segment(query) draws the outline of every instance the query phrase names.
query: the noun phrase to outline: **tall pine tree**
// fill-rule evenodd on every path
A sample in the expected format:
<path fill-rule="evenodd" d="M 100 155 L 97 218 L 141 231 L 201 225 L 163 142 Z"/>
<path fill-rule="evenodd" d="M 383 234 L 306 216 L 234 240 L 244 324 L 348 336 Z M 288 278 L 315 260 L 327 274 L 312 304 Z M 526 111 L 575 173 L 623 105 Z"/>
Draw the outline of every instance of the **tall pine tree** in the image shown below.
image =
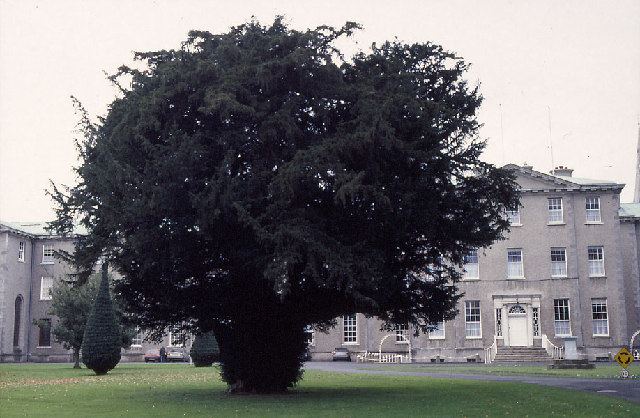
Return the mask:
<path fill-rule="evenodd" d="M 107 270 L 107 263 L 105 260 L 102 265 L 101 279 L 94 305 L 86 324 L 82 345 L 82 360 L 86 367 L 93 370 L 98 375 L 103 375 L 115 367 L 120 362 L 122 339 L 121 330 L 117 320 L 109 290 L 109 286 Z"/>
<path fill-rule="evenodd" d="M 425 332 L 434 323 L 456 316 L 457 285 L 465 252 L 499 240 L 508 227 L 503 211 L 519 203 L 512 173 L 479 160 L 485 144 L 477 135 L 476 112 L 482 100 L 476 87 L 469 87 L 463 77 L 468 65 L 456 55 L 430 43 L 386 42 L 345 61 L 333 41 L 351 34 L 358 26 L 350 22 L 338 30 L 327 26 L 305 31 L 290 30 L 279 17 L 270 27 L 252 21 L 221 34 L 193 30 L 180 49 L 135 54 L 147 67 L 143 70 L 123 67 L 112 77 L 122 93 L 96 125 L 82 114 L 85 137 L 78 142 L 82 162 L 77 171 L 81 182 L 70 190 L 51 190 L 59 206 L 56 229 L 68 232 L 76 216 L 90 232 L 78 240 L 74 260 L 86 272 L 105 250 L 123 276 L 116 286 L 145 328 L 159 330 L 178 323 L 193 330 L 214 332 L 221 351 L 222 376 L 233 391 L 269 392 L 285 390 L 299 380 L 306 347 L 304 329 L 308 324 L 320 329 L 331 326 L 339 315 L 357 312 L 378 316 L 389 323 L 411 323 Z M 116 80 L 126 75 L 128 88 Z"/>

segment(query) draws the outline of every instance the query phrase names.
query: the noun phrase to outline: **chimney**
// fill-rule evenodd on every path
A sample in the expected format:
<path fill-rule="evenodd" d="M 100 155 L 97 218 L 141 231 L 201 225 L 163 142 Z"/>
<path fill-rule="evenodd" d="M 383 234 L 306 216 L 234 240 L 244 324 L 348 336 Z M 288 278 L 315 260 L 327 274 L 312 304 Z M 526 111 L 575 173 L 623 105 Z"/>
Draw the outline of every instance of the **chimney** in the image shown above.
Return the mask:
<path fill-rule="evenodd" d="M 572 175 L 573 169 L 571 169 L 567 167 L 561 166 L 557 166 L 556 168 L 551 171 L 551 174 L 555 176 L 572 177 Z"/>

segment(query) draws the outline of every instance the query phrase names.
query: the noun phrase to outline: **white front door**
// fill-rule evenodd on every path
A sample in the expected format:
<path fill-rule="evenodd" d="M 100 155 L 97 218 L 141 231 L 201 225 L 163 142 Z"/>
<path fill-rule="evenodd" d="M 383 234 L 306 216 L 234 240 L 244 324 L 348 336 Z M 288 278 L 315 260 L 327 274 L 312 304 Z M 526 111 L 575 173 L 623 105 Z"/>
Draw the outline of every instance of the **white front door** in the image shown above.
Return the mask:
<path fill-rule="evenodd" d="M 517 314 L 515 315 L 509 315 L 508 320 L 509 346 L 528 346 L 527 329 L 527 319 L 526 315 Z"/>

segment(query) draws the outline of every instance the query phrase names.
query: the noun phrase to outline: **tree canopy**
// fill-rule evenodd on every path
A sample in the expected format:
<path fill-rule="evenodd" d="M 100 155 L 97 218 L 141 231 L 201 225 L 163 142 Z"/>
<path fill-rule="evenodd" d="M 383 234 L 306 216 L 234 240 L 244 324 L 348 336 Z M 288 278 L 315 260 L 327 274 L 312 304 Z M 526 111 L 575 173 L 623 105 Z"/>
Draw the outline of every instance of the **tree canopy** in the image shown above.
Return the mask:
<path fill-rule="evenodd" d="M 468 65 L 461 58 L 432 43 L 385 42 L 346 61 L 333 44 L 337 37 L 348 36 L 359 27 L 351 22 L 338 30 L 327 26 L 305 31 L 290 30 L 279 17 L 270 27 L 253 21 L 220 34 L 192 30 L 180 49 L 135 54 L 145 70 L 122 67 L 112 78 L 122 92 L 96 125 L 83 113 L 78 185 L 66 190 L 53 187 L 52 195 L 59 205 L 55 228 L 68 231 L 77 216 L 90 233 L 78 240 L 75 256 L 77 265 L 88 272 L 99 255 L 107 254 L 122 276 L 116 286 L 145 327 L 159 330 L 176 323 L 200 332 L 213 331 L 220 345 L 223 377 L 237 390 L 283 390 L 297 381 L 305 347 L 304 326 L 311 324 L 321 329 L 332 325 L 338 315 L 357 312 L 378 316 L 389 323 L 412 323 L 424 332 L 429 325 L 455 316 L 460 270 L 465 252 L 499 240 L 509 225 L 502 214 L 518 202 L 513 175 L 479 159 L 486 143 L 478 137 L 476 113 L 482 101 L 477 86 L 469 86 L 463 77 Z"/>

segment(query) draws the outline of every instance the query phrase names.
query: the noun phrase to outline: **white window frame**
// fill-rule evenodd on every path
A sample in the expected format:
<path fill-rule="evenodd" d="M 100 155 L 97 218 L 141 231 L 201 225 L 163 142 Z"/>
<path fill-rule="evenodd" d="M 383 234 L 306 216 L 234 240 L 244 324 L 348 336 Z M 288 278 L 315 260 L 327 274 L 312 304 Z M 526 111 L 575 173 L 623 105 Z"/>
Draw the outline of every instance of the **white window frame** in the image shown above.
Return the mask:
<path fill-rule="evenodd" d="M 554 299 L 554 332 L 556 336 L 571 336 L 571 325 L 570 304 L 570 300 L 567 298 L 563 298 L 561 299 Z M 561 329 L 568 329 L 568 333 L 560 333 L 557 331 Z M 560 317 L 562 319 L 557 319 Z"/>
<path fill-rule="evenodd" d="M 538 307 L 532 307 L 532 327 L 533 337 L 535 338 L 539 338 L 541 337 L 540 330 L 540 308 Z"/>
<path fill-rule="evenodd" d="M 508 248 L 507 251 L 507 277 L 510 279 L 524 279 L 524 256 L 522 248 Z M 520 261 L 518 262 L 514 261 L 510 261 L 510 257 L 517 257 L 516 253 L 519 253 Z M 516 269 L 520 273 L 517 275 L 512 274 L 513 270 L 514 270 L 513 266 L 517 266 L 518 265 L 520 266 Z"/>
<path fill-rule="evenodd" d="M 517 207 L 514 209 L 508 210 L 506 211 L 507 215 L 507 219 L 508 219 L 511 226 L 522 226 L 520 209 L 521 208 Z"/>
<path fill-rule="evenodd" d="M 553 247 L 550 249 L 551 271 L 551 277 L 560 278 L 567 278 L 567 256 L 565 247 Z M 565 260 L 554 260 L 554 256 L 556 258 L 562 258 Z"/>
<path fill-rule="evenodd" d="M 481 310 L 480 307 L 480 300 L 466 300 L 465 303 L 465 339 L 481 339 L 482 337 Z"/>
<path fill-rule="evenodd" d="M 428 339 L 439 340 L 444 340 L 446 337 L 446 329 L 444 320 L 436 323 L 437 328 L 433 330 L 428 332 Z"/>
<path fill-rule="evenodd" d="M 135 333 L 132 339 L 131 347 L 142 347 L 142 342 L 143 344 L 144 340 L 145 335 L 143 331 L 138 328 L 137 328 Z"/>
<path fill-rule="evenodd" d="M 563 201 L 562 197 L 552 197 L 548 199 L 548 206 L 547 204 L 548 211 L 548 224 L 564 224 L 563 209 Z"/>
<path fill-rule="evenodd" d="M 477 249 L 470 249 L 464 256 L 464 273 L 463 278 L 467 280 L 475 280 L 479 279 L 479 260 L 478 253 Z M 475 259 L 475 262 L 472 261 Z"/>
<path fill-rule="evenodd" d="M 408 338 L 409 340 L 408 332 L 409 328 L 407 323 L 403 323 L 399 324 L 395 324 L 394 330 L 395 334 L 395 343 L 398 344 L 408 344 L 409 342 Z"/>
<path fill-rule="evenodd" d="M 25 247 L 26 249 L 25 242 L 23 241 L 19 241 L 18 252 L 18 261 L 24 263 L 25 261 Z"/>
<path fill-rule="evenodd" d="M 310 335 L 310 338 L 307 338 L 308 342 L 308 346 L 315 346 L 315 330 L 311 325 L 307 325 L 304 330 L 305 334 Z"/>
<path fill-rule="evenodd" d="M 598 196 L 587 196 L 585 199 L 586 223 L 602 224 L 600 197 Z"/>
<path fill-rule="evenodd" d="M 357 314 L 348 314 L 343 316 L 343 345 L 358 345 L 357 319 Z"/>
<path fill-rule="evenodd" d="M 607 298 L 593 298 L 591 301 L 592 323 L 592 332 L 594 337 L 609 337 L 609 323 L 607 302 Z M 599 330 L 603 330 L 606 332 L 595 332 Z M 598 315 L 605 317 L 603 318 L 601 317 L 597 318 Z"/>
<path fill-rule="evenodd" d="M 54 264 L 54 251 L 53 244 L 43 244 L 42 249 L 42 260 L 41 264 Z"/>
<path fill-rule="evenodd" d="M 170 332 L 169 333 L 169 347 L 186 347 L 187 337 L 186 332 L 180 331 L 172 331 Z M 174 344 L 174 336 L 175 336 L 182 339 L 182 343 L 177 345 Z"/>
<path fill-rule="evenodd" d="M 502 325 L 503 324 L 502 319 L 502 308 L 495 308 L 495 323 L 496 337 L 501 338 L 503 338 Z"/>
<path fill-rule="evenodd" d="M 52 300 L 51 289 L 52 291 L 53 285 L 53 277 L 49 276 L 43 276 L 41 277 L 40 288 L 40 300 L 44 301 L 47 300 Z M 48 286 L 45 285 L 48 284 Z"/>
<path fill-rule="evenodd" d="M 587 250 L 588 260 L 588 277 L 606 277 L 605 266 L 604 246 L 589 246 Z M 594 254 L 597 258 L 591 259 Z"/>

